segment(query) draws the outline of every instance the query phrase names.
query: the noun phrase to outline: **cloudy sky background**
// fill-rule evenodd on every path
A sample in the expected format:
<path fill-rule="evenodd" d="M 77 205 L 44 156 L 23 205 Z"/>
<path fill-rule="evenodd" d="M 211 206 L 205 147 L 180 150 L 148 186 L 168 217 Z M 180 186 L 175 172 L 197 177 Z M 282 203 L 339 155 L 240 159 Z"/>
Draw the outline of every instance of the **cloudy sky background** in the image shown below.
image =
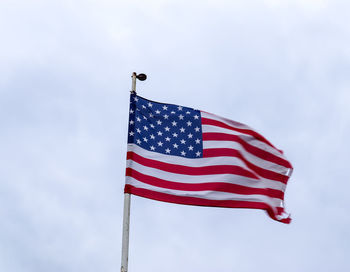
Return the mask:
<path fill-rule="evenodd" d="M 202 109 L 245 123 L 256 129 L 285 152 L 295 169 L 286 191 L 286 205 L 294 220 L 289 226 L 273 221 L 262 211 L 181 206 L 132 197 L 129 272 L 226 271 L 249 272 L 258 271 L 321 272 L 350 270 L 349 162 L 350 106 L 350 4 L 347 0 L 243 1 L 216 0 L 210 1 L 155 0 L 147 1 L 87 1 L 1 0 L 0 8 L 0 271 L 22 272 L 103 271 L 120 271 L 124 175 L 129 94 L 132 71 L 147 73 L 149 79 L 137 84 L 139 94 L 150 99 Z"/>

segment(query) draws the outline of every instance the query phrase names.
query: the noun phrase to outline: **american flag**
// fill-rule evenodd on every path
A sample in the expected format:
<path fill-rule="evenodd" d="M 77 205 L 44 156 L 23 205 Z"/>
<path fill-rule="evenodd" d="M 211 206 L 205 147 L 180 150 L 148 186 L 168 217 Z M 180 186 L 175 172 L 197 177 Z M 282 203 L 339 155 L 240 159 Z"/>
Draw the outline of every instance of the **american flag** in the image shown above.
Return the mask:
<path fill-rule="evenodd" d="M 182 204 L 205 206 L 236 208 L 249 208 L 265 210 L 272 219 L 285 223 L 290 223 L 291 219 L 284 209 L 284 194 L 288 180 L 292 172 L 292 166 L 280 150 L 276 149 L 269 141 L 246 125 L 209 113 L 182 106 L 151 101 L 132 93 L 130 99 L 126 178 L 125 192 L 139 196 L 161 201 Z"/>

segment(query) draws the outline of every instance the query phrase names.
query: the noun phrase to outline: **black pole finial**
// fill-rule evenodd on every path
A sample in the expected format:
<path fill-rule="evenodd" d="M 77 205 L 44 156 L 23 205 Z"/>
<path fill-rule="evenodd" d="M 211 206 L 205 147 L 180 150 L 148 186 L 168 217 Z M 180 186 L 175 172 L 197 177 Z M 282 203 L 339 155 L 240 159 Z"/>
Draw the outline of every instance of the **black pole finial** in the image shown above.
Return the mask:
<path fill-rule="evenodd" d="M 142 73 L 140 75 L 139 73 L 136 77 L 137 79 L 141 81 L 145 81 L 147 79 L 147 75 Z"/>

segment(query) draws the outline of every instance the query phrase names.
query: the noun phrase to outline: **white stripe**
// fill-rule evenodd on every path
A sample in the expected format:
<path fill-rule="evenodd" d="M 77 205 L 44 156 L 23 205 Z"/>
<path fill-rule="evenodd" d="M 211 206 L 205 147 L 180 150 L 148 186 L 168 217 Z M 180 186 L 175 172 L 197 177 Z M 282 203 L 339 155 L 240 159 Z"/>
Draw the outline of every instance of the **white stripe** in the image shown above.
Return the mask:
<path fill-rule="evenodd" d="M 135 144 L 128 144 L 127 151 L 132 151 L 146 158 L 159 161 L 168 163 L 193 167 L 198 167 L 214 165 L 234 165 L 239 166 L 251 172 L 254 172 L 257 176 L 257 174 L 243 163 L 239 158 L 231 157 L 227 157 L 197 158 L 184 158 L 177 156 L 167 155 L 156 152 L 149 151 L 140 147 Z M 282 174 L 286 175 L 288 169 L 282 166 L 261 159 L 252 155 L 252 154 L 244 152 L 244 150 L 240 149 L 240 145 L 234 142 L 218 141 L 209 141 L 203 143 L 203 148 L 207 149 L 211 147 L 220 148 L 230 148 L 239 150 L 246 159 L 253 164 L 262 168 Z"/>
<path fill-rule="evenodd" d="M 246 160 L 255 165 L 261 168 L 268 170 L 273 171 L 280 174 L 288 176 L 290 169 L 276 163 L 261 159 L 261 158 L 254 155 L 246 151 L 239 143 L 230 141 L 206 141 L 204 142 L 203 143 L 203 149 L 220 148 L 226 148 L 238 150 Z"/>
<path fill-rule="evenodd" d="M 207 175 L 195 176 L 187 175 L 172 173 L 150 167 L 144 166 L 132 160 L 127 160 L 127 167 L 135 170 L 143 174 L 155 177 L 161 179 L 173 182 L 178 182 L 190 184 L 206 183 L 211 182 L 222 182 L 232 184 L 240 185 L 249 188 L 275 189 L 276 190 L 285 191 L 286 185 L 282 183 L 261 178 L 262 179 L 258 180 L 231 174 L 223 174 Z"/>
<path fill-rule="evenodd" d="M 246 125 L 229 119 L 223 117 L 210 113 L 202 111 L 201 112 L 201 116 L 202 118 L 206 118 L 216 120 L 224 123 L 235 128 L 241 129 L 245 129 L 253 131 L 253 129 Z"/>
<path fill-rule="evenodd" d="M 253 136 L 239 132 L 224 128 L 212 125 L 202 125 L 202 132 L 205 133 L 223 133 L 232 135 L 236 135 L 238 136 L 247 143 L 258 148 L 270 153 L 281 158 L 286 159 L 278 150 L 274 148 L 262 141 L 258 140 Z"/>
<path fill-rule="evenodd" d="M 260 134 L 250 127 L 244 124 L 225 118 L 211 113 L 203 112 L 201 110 L 201 117 L 210 119 L 222 122 L 229 126 L 233 127 L 234 128 L 250 130 L 251 131 Z M 251 144 L 259 148 L 265 149 L 264 148 L 265 144 L 266 145 L 273 149 L 273 150 L 278 153 L 272 153 L 286 160 L 288 159 L 279 151 L 280 150 L 275 149 L 267 144 L 258 140 L 256 140 L 251 142 Z M 247 139 L 248 141 L 250 137 L 253 137 L 250 135 L 245 133 L 241 133 L 242 137 L 244 134 L 243 138 L 248 137 Z M 263 145 L 259 144 L 263 143 Z"/>
<path fill-rule="evenodd" d="M 202 158 L 185 158 L 177 156 L 163 154 L 161 153 L 149 151 L 135 144 L 128 144 L 127 150 L 132 151 L 146 158 L 155 160 L 171 164 L 175 164 L 180 165 L 192 167 L 199 167 L 215 165 L 230 165 L 239 166 L 249 171 L 253 171 L 245 165 L 243 161 L 238 158 L 232 157 L 224 157 Z"/>
<path fill-rule="evenodd" d="M 283 202 L 282 200 L 261 195 L 243 195 L 223 192 L 209 191 L 184 191 L 168 189 L 154 186 L 141 182 L 137 180 L 132 177 L 126 176 L 126 184 L 128 184 L 138 188 L 141 188 L 157 192 L 164 193 L 172 195 L 188 197 L 193 197 L 210 200 L 230 200 L 243 201 L 262 202 L 267 204 L 273 207 L 279 207 Z"/>
<path fill-rule="evenodd" d="M 246 166 L 244 162 L 238 158 L 233 157 L 229 157 L 221 156 L 223 157 L 202 158 L 192 159 L 175 156 L 167 155 L 147 150 L 135 144 L 128 144 L 127 150 L 134 152 L 145 158 L 171 164 L 187 166 L 192 167 L 199 167 L 217 165 L 232 165 L 241 167 L 246 170 L 256 175 L 261 179 L 264 179 L 253 170 Z M 261 168 L 283 175 L 287 175 L 289 169 L 274 163 L 257 158 L 253 158 L 255 157 L 249 153 L 245 154 L 241 152 L 244 157 L 250 162 L 255 165 L 259 166 Z M 217 145 L 214 145 L 215 141 L 212 143 L 205 143 L 205 147 L 210 147 L 211 144 L 216 147 L 220 148 L 223 143 L 222 141 L 217 142 Z M 225 147 L 236 149 L 229 141 Z M 278 182 L 277 180 L 272 182 Z"/>

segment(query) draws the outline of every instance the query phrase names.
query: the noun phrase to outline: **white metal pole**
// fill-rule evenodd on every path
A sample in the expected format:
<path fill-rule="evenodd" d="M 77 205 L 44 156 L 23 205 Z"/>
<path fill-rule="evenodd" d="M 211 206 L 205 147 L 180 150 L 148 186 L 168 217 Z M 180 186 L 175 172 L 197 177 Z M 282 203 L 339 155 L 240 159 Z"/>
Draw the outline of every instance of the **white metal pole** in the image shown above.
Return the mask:
<path fill-rule="evenodd" d="M 121 268 L 121 272 L 127 272 L 128 270 L 128 261 L 129 241 L 129 233 L 130 213 L 130 201 L 131 197 L 130 194 L 126 193 L 124 195 L 124 205 L 123 224 L 123 228 L 122 247 L 122 251 Z"/>
<path fill-rule="evenodd" d="M 136 92 L 136 82 L 137 76 L 136 72 L 133 72 L 132 77 L 132 87 L 131 92 Z"/>
<path fill-rule="evenodd" d="M 121 268 L 121 272 L 127 272 L 128 270 L 128 262 L 129 242 L 129 236 L 130 216 L 130 211 L 131 195 L 125 192 L 124 197 L 124 201 L 123 222 L 123 226 L 122 243 L 122 247 Z M 137 74 L 134 72 L 132 75 L 132 87 L 131 92 L 136 92 L 136 79 Z"/>

